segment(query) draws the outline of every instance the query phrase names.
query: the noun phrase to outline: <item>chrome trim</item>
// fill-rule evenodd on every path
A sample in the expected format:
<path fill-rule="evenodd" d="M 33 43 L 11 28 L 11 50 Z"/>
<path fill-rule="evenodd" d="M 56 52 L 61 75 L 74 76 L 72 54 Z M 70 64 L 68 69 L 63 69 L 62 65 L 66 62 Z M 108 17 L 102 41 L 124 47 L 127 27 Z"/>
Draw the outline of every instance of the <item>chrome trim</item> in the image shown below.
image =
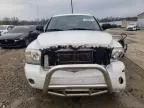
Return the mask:
<path fill-rule="evenodd" d="M 98 84 L 96 85 L 51 85 L 50 84 L 49 89 L 64 89 L 75 88 L 80 89 L 93 88 L 107 88 L 107 85 L 105 84 Z"/>
<path fill-rule="evenodd" d="M 65 96 L 70 97 L 83 96 L 93 96 L 103 94 L 108 93 L 108 90 L 104 90 L 102 91 L 101 91 L 94 93 L 91 94 L 87 93 L 73 94 L 65 94 L 67 95 L 63 94 L 62 94 L 54 92 L 49 91 L 48 94 L 54 95 L 58 96 L 65 97 Z"/>
<path fill-rule="evenodd" d="M 48 70 L 48 72 L 47 72 L 45 80 L 43 89 L 43 93 L 45 94 L 49 93 L 50 94 L 54 94 L 59 95 L 58 93 L 52 92 L 49 91 L 50 87 L 52 87 L 50 84 L 51 79 L 53 74 L 57 71 L 60 70 L 75 69 L 95 69 L 100 71 L 103 75 L 107 86 L 108 92 L 112 92 L 112 89 L 111 80 L 108 72 L 103 66 L 95 64 L 78 64 L 74 65 L 61 65 L 55 66 Z M 87 95 L 90 96 L 94 94 L 90 92 L 92 91 L 91 90 L 89 92 L 89 94 L 65 94 L 64 92 L 64 96 L 76 96 L 74 95 L 83 96 Z M 83 88 L 81 84 L 81 87 L 76 87 L 68 86 L 68 88 L 77 88 L 75 89 L 80 88 L 82 87 Z M 101 94 L 104 92 L 102 91 L 94 93 L 95 94 L 98 95 L 96 94 Z M 98 88 L 97 84 L 96 86 L 95 84 L 95 88 Z M 91 87 L 85 87 L 87 88 L 91 89 L 90 88 Z M 104 94 L 106 92 L 105 90 Z"/>

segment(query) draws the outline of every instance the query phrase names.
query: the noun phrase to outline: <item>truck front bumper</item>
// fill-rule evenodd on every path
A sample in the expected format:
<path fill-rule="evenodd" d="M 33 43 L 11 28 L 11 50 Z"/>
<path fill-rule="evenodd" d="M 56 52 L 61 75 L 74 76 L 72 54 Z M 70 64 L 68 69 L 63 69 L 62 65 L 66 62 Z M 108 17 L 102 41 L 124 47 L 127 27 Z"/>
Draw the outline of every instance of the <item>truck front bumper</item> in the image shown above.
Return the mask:
<path fill-rule="evenodd" d="M 63 65 L 55 66 L 50 69 L 45 70 L 40 66 L 33 65 L 27 64 L 25 65 L 25 69 L 26 77 L 30 85 L 35 88 L 42 89 L 44 93 L 48 93 L 53 95 L 64 96 L 90 96 L 107 93 L 108 92 L 112 93 L 113 92 L 119 92 L 125 89 L 126 85 L 125 71 L 125 67 L 123 63 L 119 61 L 115 62 L 113 62 L 109 65 L 106 67 L 100 65 L 94 64 L 85 64 L 67 65 Z M 70 72 L 76 73 L 80 71 L 71 71 L 74 70 L 81 70 L 81 75 L 79 76 L 84 76 L 82 75 L 83 73 L 82 72 L 86 70 L 89 71 L 86 73 L 90 74 L 94 72 L 98 75 L 94 78 L 100 78 L 99 80 L 95 80 L 95 83 L 94 83 L 90 81 L 89 80 L 92 80 L 93 76 L 89 79 L 88 78 L 88 83 L 83 82 L 85 81 L 79 82 L 78 83 L 78 79 L 74 84 L 69 79 L 67 83 L 55 83 L 54 79 L 54 75 L 56 78 L 56 74 L 54 73 L 58 73 L 61 69 L 61 72 Z M 57 82 L 61 82 L 59 81 L 63 78 L 59 78 L 58 77 Z M 62 75 L 65 76 L 65 74 Z"/>

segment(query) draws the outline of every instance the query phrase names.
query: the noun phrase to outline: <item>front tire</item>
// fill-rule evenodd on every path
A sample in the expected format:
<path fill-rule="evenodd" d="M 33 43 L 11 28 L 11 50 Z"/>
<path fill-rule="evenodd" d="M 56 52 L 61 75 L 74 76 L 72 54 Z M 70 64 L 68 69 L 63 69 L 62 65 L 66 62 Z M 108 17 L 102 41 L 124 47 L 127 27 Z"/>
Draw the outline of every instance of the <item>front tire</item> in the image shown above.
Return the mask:
<path fill-rule="evenodd" d="M 29 39 L 25 39 L 25 45 L 23 46 L 27 47 L 30 43 Z"/>

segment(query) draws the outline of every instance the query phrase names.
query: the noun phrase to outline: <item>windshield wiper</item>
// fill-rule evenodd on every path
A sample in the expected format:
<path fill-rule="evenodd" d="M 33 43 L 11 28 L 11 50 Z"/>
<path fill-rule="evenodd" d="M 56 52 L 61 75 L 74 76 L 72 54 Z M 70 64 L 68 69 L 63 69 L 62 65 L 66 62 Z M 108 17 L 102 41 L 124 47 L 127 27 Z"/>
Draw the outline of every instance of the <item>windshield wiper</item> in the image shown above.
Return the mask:
<path fill-rule="evenodd" d="M 73 28 L 69 29 L 66 30 L 96 30 L 94 29 L 82 28 Z"/>
<path fill-rule="evenodd" d="M 49 29 L 46 31 L 63 31 L 65 30 L 59 29 Z"/>

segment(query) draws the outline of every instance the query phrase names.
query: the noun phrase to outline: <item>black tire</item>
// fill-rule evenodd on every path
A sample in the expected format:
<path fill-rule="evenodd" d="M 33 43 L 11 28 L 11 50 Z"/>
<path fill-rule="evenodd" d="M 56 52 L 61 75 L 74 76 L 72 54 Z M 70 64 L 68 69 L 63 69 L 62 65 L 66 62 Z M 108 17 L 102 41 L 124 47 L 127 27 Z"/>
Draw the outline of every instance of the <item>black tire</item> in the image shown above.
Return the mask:
<path fill-rule="evenodd" d="M 29 39 L 25 39 L 25 47 L 27 47 L 30 43 Z"/>

